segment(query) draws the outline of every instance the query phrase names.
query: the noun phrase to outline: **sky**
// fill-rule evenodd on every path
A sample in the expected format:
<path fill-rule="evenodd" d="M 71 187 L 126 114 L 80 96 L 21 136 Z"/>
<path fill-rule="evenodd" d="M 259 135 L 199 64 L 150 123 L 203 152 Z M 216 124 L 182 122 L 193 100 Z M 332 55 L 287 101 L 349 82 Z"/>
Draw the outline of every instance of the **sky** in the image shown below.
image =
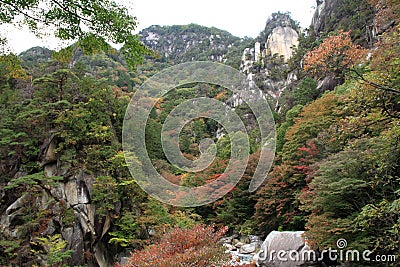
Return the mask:
<path fill-rule="evenodd" d="M 231 0 L 203 0 L 199 1 L 187 0 L 115 0 L 126 6 L 131 14 L 137 17 L 138 25 L 137 32 L 151 25 L 180 25 L 194 23 L 210 27 L 214 27 L 225 30 L 238 37 L 256 37 L 264 28 L 267 19 L 273 12 L 290 12 L 294 20 L 298 21 L 303 28 L 309 27 L 315 8 L 316 0 L 243 0 L 239 1 Z M 9 45 L 14 53 L 19 53 L 34 46 L 43 46 L 52 49 L 57 49 L 65 45 L 55 39 L 49 38 L 42 40 L 38 39 L 26 29 L 18 29 L 8 26 L 1 26 L 0 29 L 1 34 L 6 36 L 9 41 Z"/>

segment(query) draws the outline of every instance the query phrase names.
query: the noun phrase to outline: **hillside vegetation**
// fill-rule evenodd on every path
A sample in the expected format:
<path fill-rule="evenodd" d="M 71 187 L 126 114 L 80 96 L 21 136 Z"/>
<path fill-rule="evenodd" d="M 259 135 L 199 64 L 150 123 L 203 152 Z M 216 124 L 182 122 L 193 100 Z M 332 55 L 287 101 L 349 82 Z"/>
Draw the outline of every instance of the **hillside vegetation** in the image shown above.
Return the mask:
<path fill-rule="evenodd" d="M 309 29 L 302 30 L 285 14 L 275 13 L 257 38 L 238 38 L 225 31 L 193 24 L 177 26 L 152 26 L 146 29 L 133 39 L 119 51 L 104 43 L 108 36 L 97 39 L 99 46 L 88 50 L 84 36 L 76 43 L 58 52 L 38 47 L 32 48 L 18 55 L 3 53 L 0 58 L 0 266 L 109 266 L 127 256 L 127 266 L 223 266 L 228 260 L 217 240 L 225 234 L 256 235 L 265 236 L 273 230 L 305 230 L 310 245 L 314 250 L 335 247 L 337 239 L 346 238 L 348 249 L 371 250 L 373 255 L 396 255 L 397 262 L 386 266 L 398 266 L 400 259 L 400 10 L 396 0 L 326 0 L 323 12 L 317 12 Z M 251 75 L 266 95 L 273 109 L 277 135 L 275 161 L 265 182 L 255 194 L 247 191 L 260 157 L 261 142 L 258 126 L 248 106 L 232 104 L 233 94 L 214 84 L 194 83 L 178 86 L 157 102 L 146 123 L 146 142 L 148 154 L 157 171 L 172 183 L 194 187 L 219 179 L 230 160 L 232 139 L 248 138 L 250 143 L 250 157 L 242 178 L 232 191 L 214 203 L 195 208 L 181 208 L 164 204 L 150 197 L 138 186 L 128 169 L 122 147 L 122 130 L 126 109 L 132 96 L 144 81 L 159 71 L 174 64 L 196 60 L 209 60 L 227 64 Z M 178 105 L 196 97 L 205 97 L 228 103 L 245 123 L 248 135 L 237 133 L 229 136 L 216 121 L 203 117 L 190 121 L 179 134 L 180 149 L 187 159 L 197 159 L 200 154 L 199 143 L 205 138 L 214 139 L 217 149 L 216 158 L 208 168 L 201 172 L 186 172 L 169 163 L 162 149 L 160 134 L 167 115 Z M 256 42 L 264 45 L 275 28 L 283 24 L 299 33 L 299 43 L 288 61 L 277 55 L 261 55 L 259 59 L 245 62 Z M 137 168 L 133 175 L 141 175 L 141 164 L 133 154 L 129 160 Z M 370 262 L 359 262 L 356 266 L 377 266 Z M 160 265 L 150 261 L 155 257 L 163 258 Z M 136 51 L 133 59 L 125 55 L 132 49 Z M 6 13 L 1 6 L 0 15 Z M 2 23 L 9 22 L 0 16 Z"/>

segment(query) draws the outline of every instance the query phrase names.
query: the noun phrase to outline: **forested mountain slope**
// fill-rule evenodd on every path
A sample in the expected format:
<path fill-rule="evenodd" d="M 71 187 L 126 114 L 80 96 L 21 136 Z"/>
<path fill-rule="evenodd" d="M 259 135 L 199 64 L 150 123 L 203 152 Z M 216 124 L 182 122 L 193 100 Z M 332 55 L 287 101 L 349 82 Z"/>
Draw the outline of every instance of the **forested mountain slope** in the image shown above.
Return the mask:
<path fill-rule="evenodd" d="M 144 61 L 132 71 L 123 52 L 108 46 L 100 52 L 92 54 L 74 45 L 58 53 L 37 46 L 17 55 L 1 55 L 0 63 L 0 266 L 111 266 L 134 250 L 139 251 L 129 262 L 141 262 L 156 255 L 175 264 L 207 258 L 205 266 L 215 264 L 209 259 L 223 260 L 216 242 L 224 233 L 265 235 L 274 230 L 304 230 L 313 249 L 335 247 L 337 239 L 344 238 L 348 243 L 348 249 L 371 250 L 373 255 L 397 255 L 397 263 L 389 262 L 387 266 L 398 265 L 400 250 L 400 74 L 399 60 L 400 12 L 398 3 L 393 0 L 318 0 L 316 12 L 310 28 L 302 29 L 285 13 L 272 14 L 258 37 L 241 39 L 221 30 L 192 24 L 176 26 L 153 26 L 141 31 L 140 38 L 153 52 L 144 54 Z M 158 102 L 148 119 L 146 127 L 146 141 L 149 157 L 159 173 L 175 184 L 190 186 L 202 185 L 219 178 L 225 170 L 230 158 L 231 138 L 249 138 L 251 156 L 242 179 L 233 190 L 215 203 L 195 208 L 180 208 L 166 205 L 148 196 L 134 181 L 127 168 L 122 147 L 122 129 L 126 108 L 133 94 L 148 77 L 171 65 L 194 60 L 210 60 L 227 64 L 244 73 L 249 83 L 257 85 L 265 94 L 274 112 L 277 136 L 275 161 L 266 181 L 256 193 L 249 193 L 248 188 L 259 159 L 261 143 L 259 130 L 249 107 L 233 100 L 234 96 L 223 88 L 210 84 L 187 84 L 176 88 Z M 160 132 L 167 116 L 175 107 L 186 100 L 201 96 L 224 102 L 238 114 L 245 124 L 248 135 L 240 133 L 229 136 L 217 122 L 206 118 L 194 119 L 182 129 L 179 141 L 180 148 L 186 158 L 195 160 L 200 155 L 199 145 L 202 139 L 211 138 L 217 146 L 216 160 L 204 171 L 197 173 L 184 172 L 168 162 L 162 150 Z M 167 241 L 186 238 L 188 247 L 171 247 Z M 212 227 L 200 227 L 202 223 L 215 225 L 221 229 L 215 233 Z M 372 262 L 359 262 L 354 266 L 377 266 Z M 154 242 L 158 249 L 141 250 Z M 137 176 L 142 166 L 137 161 Z"/>

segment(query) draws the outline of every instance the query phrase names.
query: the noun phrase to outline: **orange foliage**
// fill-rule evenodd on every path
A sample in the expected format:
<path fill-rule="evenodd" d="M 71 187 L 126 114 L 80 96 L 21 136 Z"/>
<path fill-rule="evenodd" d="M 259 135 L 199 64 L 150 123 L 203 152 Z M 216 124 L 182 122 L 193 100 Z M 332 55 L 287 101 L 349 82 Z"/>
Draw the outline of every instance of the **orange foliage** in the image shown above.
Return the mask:
<path fill-rule="evenodd" d="M 296 150 L 306 143 L 307 139 L 317 137 L 315 135 L 327 127 L 324 126 L 332 123 L 336 116 L 340 117 L 342 112 L 338 106 L 340 105 L 340 101 L 338 97 L 333 94 L 328 94 L 318 99 L 311 105 L 304 107 L 300 115 L 296 120 L 295 124 L 287 131 L 285 138 L 290 142 L 296 142 L 297 147 L 294 149 Z M 304 130 L 310 130 L 308 132 Z M 303 136 L 303 138 L 299 138 Z"/>
<path fill-rule="evenodd" d="M 224 91 L 220 93 L 215 96 L 215 99 L 219 99 L 218 100 L 224 97 L 226 93 L 226 91 Z"/>
<path fill-rule="evenodd" d="M 327 74 L 333 74 L 337 77 L 342 77 L 345 70 L 346 70 L 352 67 L 365 56 L 366 50 L 357 45 L 353 44 L 349 32 L 339 31 L 338 35 L 331 36 L 325 39 L 319 47 L 307 53 L 304 59 L 304 70 L 308 71 L 317 76 L 322 77 L 327 76 Z"/>
<path fill-rule="evenodd" d="M 126 265 L 114 265 L 117 267 L 168 267 L 189 266 L 198 267 L 221 266 L 228 257 L 224 252 L 223 246 L 219 243 L 219 239 L 226 233 L 227 226 L 215 231 L 213 225 L 207 226 L 198 224 L 191 229 L 186 229 L 176 228 L 166 235 L 157 243 L 143 250 L 133 252 Z"/>
<path fill-rule="evenodd" d="M 260 229 L 267 232 L 276 229 L 279 225 L 279 221 L 287 221 L 292 219 L 295 214 L 288 214 L 293 204 L 293 193 L 289 187 L 289 183 L 288 178 L 293 175 L 293 169 L 287 165 L 277 165 L 269 174 L 265 184 L 257 194 L 258 196 L 258 200 L 255 206 L 256 211 L 255 216 L 259 224 Z"/>

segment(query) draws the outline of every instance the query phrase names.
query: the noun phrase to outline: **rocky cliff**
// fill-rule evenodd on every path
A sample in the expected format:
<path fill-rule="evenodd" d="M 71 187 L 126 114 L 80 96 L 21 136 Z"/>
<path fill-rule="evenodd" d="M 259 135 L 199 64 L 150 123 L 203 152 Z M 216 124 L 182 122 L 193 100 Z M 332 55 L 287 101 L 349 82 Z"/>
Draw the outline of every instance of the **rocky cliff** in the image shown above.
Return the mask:
<path fill-rule="evenodd" d="M 287 27 L 278 27 L 274 28 L 266 43 L 266 55 L 276 55 L 283 56 L 285 62 L 292 57 L 293 51 L 293 47 L 298 47 L 298 34 L 293 28 L 285 26 Z"/>
<path fill-rule="evenodd" d="M 247 75 L 249 82 L 257 86 L 266 93 L 274 103 L 288 85 L 293 81 L 297 79 L 296 75 L 292 73 L 287 74 L 287 62 L 293 55 L 294 48 L 298 46 L 300 29 L 296 23 L 292 20 L 288 14 L 276 13 L 267 20 L 265 28 L 256 39 L 254 46 L 246 48 L 243 52 L 240 69 Z"/>
<path fill-rule="evenodd" d="M 317 0 L 317 6 L 314 15 L 312 19 L 311 25 L 315 31 L 319 33 L 324 31 L 326 27 L 326 19 L 332 15 L 333 14 L 328 14 L 330 13 L 335 9 L 335 5 L 337 5 L 338 0 Z"/>
<path fill-rule="evenodd" d="M 109 212 L 100 212 L 100 203 L 95 200 L 94 185 L 99 177 L 109 174 L 109 170 L 105 173 L 104 166 L 94 167 L 100 162 L 105 162 L 104 156 L 108 153 L 114 153 L 109 150 L 111 144 L 116 148 L 120 147 L 118 139 L 121 135 L 117 126 L 122 119 L 116 119 L 119 113 L 123 116 L 116 107 L 124 107 L 123 96 L 129 98 L 129 92 L 135 84 L 136 74 L 128 70 L 118 53 L 100 54 L 85 57 L 81 52 L 77 57 L 76 69 L 70 70 L 52 58 L 53 51 L 44 48 L 36 47 L 26 51 L 19 56 L 23 69 L 31 76 L 14 79 L 10 85 L 15 94 L 15 100 L 9 105 L 1 104 L 0 189 L 0 266 L 49 266 L 49 249 L 53 249 L 51 257 L 61 257 L 64 248 L 72 251 L 71 257 L 66 257 L 63 262 L 69 266 L 113 266 L 115 252 L 108 242 L 110 238 L 108 234 L 116 218 Z M 65 128 L 64 134 L 74 136 L 73 144 L 65 145 L 66 136 L 62 136 L 63 127 L 68 123 L 67 114 L 80 109 L 79 114 L 71 116 L 82 123 L 76 132 L 70 127 Z M 109 139 L 100 141 L 101 131 L 109 131 Z M 119 211 L 122 202 L 115 201 L 115 212 Z M 63 84 L 62 101 L 59 93 L 60 85 Z M 64 84 L 60 77 L 67 77 Z M 59 76 L 67 72 L 68 76 Z M 98 145 L 94 151 L 90 148 Z M 56 237 L 52 241 L 47 237 Z M 77 120 L 71 125 L 78 125 Z M 59 116 L 61 124 L 56 121 Z M 120 103 L 113 104 L 114 100 Z"/>
<path fill-rule="evenodd" d="M 375 38 L 375 32 L 373 20 L 374 20 L 374 9 L 367 1 L 347 0 L 317 0 L 316 2 L 317 6 L 310 26 L 312 30 L 314 30 L 317 36 L 322 36 L 324 32 L 325 34 L 335 30 L 340 29 L 347 31 L 351 31 L 352 36 L 355 41 L 363 45 L 372 45 Z"/>
<path fill-rule="evenodd" d="M 0 221 L 1 236 L 9 240 L 13 239 L 20 240 L 31 231 L 36 233 L 31 236 L 38 235 L 43 236 L 60 234 L 61 239 L 67 241 L 68 249 L 73 250 L 71 259 L 67 263 L 71 266 L 78 266 L 85 262 L 90 266 L 111 266 L 113 262 L 106 249 L 101 239 L 110 228 L 110 217 L 96 217 L 96 208 L 91 199 L 93 185 L 96 175 L 73 169 L 71 165 L 60 160 L 56 152 L 57 143 L 56 138 L 48 138 L 41 148 L 40 163 L 44 168 L 43 177 L 60 177 L 57 181 L 50 183 L 33 183 L 32 188 L 24 192 L 18 192 L 20 188 L 16 188 L 15 194 L 2 195 L 2 207 L 6 207 L 2 213 Z M 29 262 L 25 256 L 30 254 L 29 247 L 35 239 L 31 239 L 31 244 L 20 244 L 19 252 L 22 260 L 27 260 L 23 266 L 37 265 L 45 266 L 48 259 L 44 258 Z M 24 177 L 27 181 L 27 173 L 21 170 L 14 173 L 13 180 Z M 41 213 L 40 219 L 36 220 L 34 213 Z M 9 192 L 2 189 L 2 193 Z M 29 219 L 25 216 L 33 216 Z M 28 219 L 32 224 L 27 223 Z"/>

